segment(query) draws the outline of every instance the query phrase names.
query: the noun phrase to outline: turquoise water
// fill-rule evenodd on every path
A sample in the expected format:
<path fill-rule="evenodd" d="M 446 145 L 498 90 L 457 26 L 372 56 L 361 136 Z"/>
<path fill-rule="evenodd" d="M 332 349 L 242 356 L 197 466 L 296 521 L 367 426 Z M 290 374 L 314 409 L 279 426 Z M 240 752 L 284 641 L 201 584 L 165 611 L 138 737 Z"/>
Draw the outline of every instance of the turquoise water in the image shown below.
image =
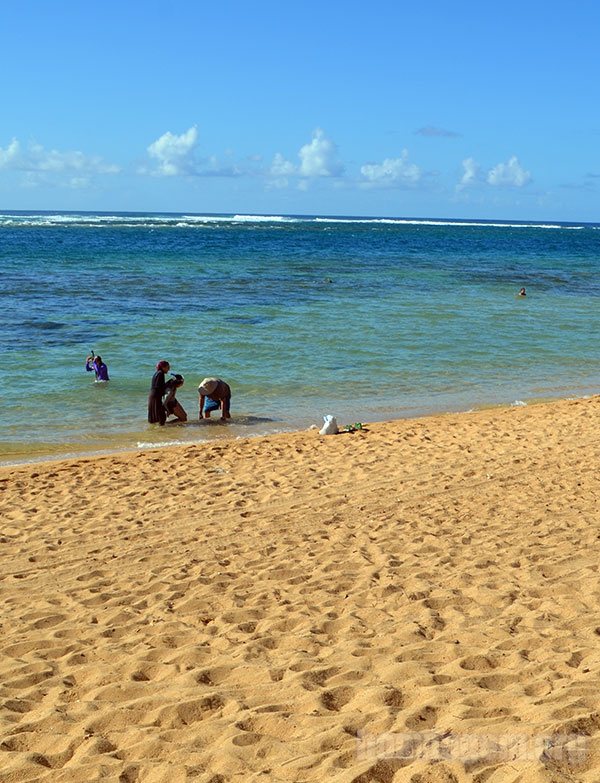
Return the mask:
<path fill-rule="evenodd" d="M 257 434 L 321 424 L 323 414 L 334 413 L 341 422 L 389 419 L 431 412 L 596 393 L 600 380 L 600 226 L 358 218 L 18 213 L 0 213 L 0 347 L 2 378 L 0 460 L 7 461 L 50 455 Z M 178 397 L 192 419 L 187 425 L 150 426 L 146 422 L 146 397 L 155 362 L 165 357 L 187 380 Z M 230 382 L 233 392 L 231 425 L 198 422 L 196 387 L 203 376 L 217 375 Z M 92 349 L 107 361 L 112 379 L 108 385 L 94 384 L 82 365 Z M 520 286 L 527 286 L 527 298 L 515 297 Z"/>

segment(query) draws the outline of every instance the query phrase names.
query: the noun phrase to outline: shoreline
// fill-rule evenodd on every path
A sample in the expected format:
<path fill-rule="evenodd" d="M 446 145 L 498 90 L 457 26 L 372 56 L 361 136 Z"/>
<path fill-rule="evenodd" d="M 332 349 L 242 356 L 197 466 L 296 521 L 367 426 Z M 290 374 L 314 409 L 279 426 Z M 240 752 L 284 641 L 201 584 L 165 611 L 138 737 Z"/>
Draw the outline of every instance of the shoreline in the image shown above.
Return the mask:
<path fill-rule="evenodd" d="M 600 395 L 590 398 L 366 424 L 365 429 L 329 437 L 306 431 L 149 450 L 0 468 L 2 511 L 0 598 L 4 607 L 0 645 L 0 740 L 6 780 L 86 780 L 211 781 L 259 780 L 350 783 L 367 781 L 480 783 L 484 780 L 592 783 L 600 778 L 600 727 L 596 694 L 600 684 L 600 575 L 597 562 L 600 437 Z"/>
<path fill-rule="evenodd" d="M 268 438 L 275 435 L 308 432 L 322 427 L 322 416 L 314 416 L 320 422 L 317 426 L 314 422 L 303 429 L 293 425 L 288 430 L 285 426 L 269 432 L 259 432 L 248 434 L 241 434 L 237 431 L 228 433 L 226 427 L 236 427 L 235 417 L 232 422 L 215 432 L 216 437 L 209 437 L 197 440 L 179 440 L 175 438 L 163 442 L 139 441 L 137 446 L 127 445 L 94 449 L 85 449 L 52 453 L 38 453 L 27 456 L 3 459 L 0 453 L 0 469 L 28 465 L 34 465 L 67 460 L 87 459 L 122 454 L 135 454 L 144 451 L 161 451 L 167 449 L 189 446 L 201 446 L 216 442 L 260 438 Z M 430 409 L 400 417 L 387 418 L 383 415 L 379 418 L 368 419 L 368 423 L 375 424 L 411 421 L 434 417 L 452 415 L 466 415 L 488 410 L 501 410 L 522 407 L 532 407 L 564 401 L 584 400 L 594 398 L 595 394 L 589 393 L 578 396 L 531 398 L 527 401 L 517 400 L 511 403 L 502 402 L 478 403 L 464 410 L 446 408 Z M 167 431 L 171 428 L 174 434 L 181 425 L 172 421 L 158 432 Z M 337 416 L 340 428 L 347 423 L 361 420 L 358 416 L 346 423 L 341 416 Z"/>

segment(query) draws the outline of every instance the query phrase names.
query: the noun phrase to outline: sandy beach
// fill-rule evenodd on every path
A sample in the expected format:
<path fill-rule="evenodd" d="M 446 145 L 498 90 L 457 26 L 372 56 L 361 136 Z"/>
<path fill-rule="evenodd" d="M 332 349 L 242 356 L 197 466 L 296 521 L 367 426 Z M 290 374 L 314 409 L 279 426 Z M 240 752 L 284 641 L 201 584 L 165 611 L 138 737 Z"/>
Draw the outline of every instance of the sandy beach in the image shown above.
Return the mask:
<path fill-rule="evenodd" d="M 600 396 L 595 398 L 372 424 L 362 431 L 322 437 L 313 431 L 92 458 L 1 468 L 0 781 L 149 783 L 256 781 L 395 783 L 596 783 L 600 778 L 600 590 L 598 563 L 600 483 Z"/>

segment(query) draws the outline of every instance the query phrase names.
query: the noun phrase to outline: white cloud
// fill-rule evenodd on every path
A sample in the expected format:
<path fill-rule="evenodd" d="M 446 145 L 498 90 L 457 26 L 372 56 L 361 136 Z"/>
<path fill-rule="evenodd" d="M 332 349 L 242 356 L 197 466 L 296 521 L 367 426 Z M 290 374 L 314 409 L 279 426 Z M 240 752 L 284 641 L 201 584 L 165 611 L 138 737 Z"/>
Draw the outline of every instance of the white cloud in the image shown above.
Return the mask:
<path fill-rule="evenodd" d="M 484 173 L 478 163 L 471 157 L 462 161 L 463 175 L 457 186 L 458 191 L 478 184 L 485 184 L 495 187 L 512 187 L 519 188 L 528 184 L 532 178 L 530 172 L 524 169 L 519 162 L 517 156 L 512 156 L 507 163 L 500 163 Z"/>
<path fill-rule="evenodd" d="M 366 164 L 361 166 L 360 173 L 368 185 L 379 186 L 396 186 L 416 184 L 421 179 L 422 173 L 419 167 L 415 164 L 408 161 L 408 151 L 404 149 L 399 158 L 386 158 L 382 163 L 376 164 Z"/>
<path fill-rule="evenodd" d="M 279 152 L 275 154 L 267 173 L 273 178 L 268 182 L 268 187 L 275 188 L 284 188 L 288 186 L 290 177 L 302 178 L 297 183 L 297 187 L 302 190 L 307 190 L 309 186 L 309 181 L 316 178 L 331 177 L 340 177 L 344 172 L 344 167 L 337 157 L 337 145 L 330 139 L 326 135 L 322 129 L 318 128 L 313 132 L 311 141 L 301 147 L 298 154 L 301 163 L 297 165 L 287 159 Z"/>
<path fill-rule="evenodd" d="M 268 187 L 274 189 L 283 189 L 289 186 L 289 177 L 297 174 L 297 167 L 291 162 L 285 159 L 281 153 L 276 153 L 274 157 L 268 172 L 272 178 L 267 184 Z"/>
<path fill-rule="evenodd" d="M 291 162 L 285 159 L 281 153 L 276 153 L 271 164 L 269 172 L 273 177 L 286 177 L 294 175 L 297 171 L 296 166 Z"/>
<path fill-rule="evenodd" d="M 314 130 L 311 142 L 301 147 L 299 152 L 300 162 L 299 172 L 301 176 L 310 178 L 319 177 L 332 177 L 339 176 L 343 173 L 344 167 L 337 159 L 337 146 L 325 134 L 321 128 Z"/>
<path fill-rule="evenodd" d="M 169 177 L 181 176 L 202 177 L 238 177 L 248 173 L 247 168 L 231 162 L 221 163 L 215 154 L 203 158 L 197 157 L 198 139 L 197 126 L 193 126 L 179 136 L 168 131 L 147 147 L 148 156 L 156 162 L 154 169 L 143 166 L 138 169 L 138 173 Z M 227 150 L 226 154 L 229 158 L 232 152 Z"/>
<path fill-rule="evenodd" d="M 78 151 L 61 152 L 56 150 L 45 150 L 41 145 L 31 144 L 28 153 L 28 168 L 35 171 L 60 173 L 67 172 L 106 174 L 119 173 L 119 167 L 103 162 L 101 158 L 87 156 Z"/>
<path fill-rule="evenodd" d="M 13 138 L 9 145 L 4 149 L 0 148 L 0 168 L 9 168 L 18 158 L 20 154 L 20 145 L 17 139 Z"/>
<path fill-rule="evenodd" d="M 289 180 L 284 177 L 282 178 L 274 178 L 267 181 L 266 184 L 267 189 L 271 190 L 272 189 L 286 189 L 289 185 Z"/>
<path fill-rule="evenodd" d="M 481 171 L 480 167 L 473 158 L 470 157 L 462 161 L 463 170 L 463 175 L 457 189 L 463 189 L 477 183 L 480 179 L 481 175 Z"/>
<path fill-rule="evenodd" d="M 499 163 L 488 172 L 487 179 L 488 184 L 495 186 L 522 187 L 530 182 L 532 178 L 530 172 L 525 170 L 520 164 L 516 156 L 512 156 L 507 163 Z"/>
<path fill-rule="evenodd" d="M 73 189 L 84 189 L 90 186 L 90 180 L 86 177 L 74 177 L 70 179 L 68 185 Z"/>
<path fill-rule="evenodd" d="M 153 173 L 164 176 L 190 175 L 196 173 L 195 151 L 197 146 L 198 134 L 196 126 L 193 126 L 179 136 L 168 131 L 147 147 L 148 154 L 158 162 L 157 168 Z"/>
<path fill-rule="evenodd" d="M 13 139 L 6 149 L 0 148 L 0 169 L 10 169 L 39 175 L 56 174 L 77 174 L 76 179 L 81 179 L 83 175 L 87 177 L 94 174 L 117 174 L 120 170 L 118 166 L 104 162 L 99 156 L 88 156 L 78 151 L 71 151 L 63 152 L 56 150 L 46 150 L 42 145 L 35 143 L 30 144 L 24 150 L 17 139 Z"/>

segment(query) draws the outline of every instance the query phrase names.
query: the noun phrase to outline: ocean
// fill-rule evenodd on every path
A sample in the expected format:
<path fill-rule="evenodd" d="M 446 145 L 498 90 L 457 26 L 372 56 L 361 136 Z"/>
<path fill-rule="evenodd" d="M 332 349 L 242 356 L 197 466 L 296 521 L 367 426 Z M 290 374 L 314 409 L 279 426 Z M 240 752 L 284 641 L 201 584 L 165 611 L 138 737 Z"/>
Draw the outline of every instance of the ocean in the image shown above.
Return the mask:
<path fill-rule="evenodd" d="M 600 386 L 600 225 L 358 217 L 14 212 L 0 213 L 0 366 L 3 384 L 0 411 L 0 462 L 7 463 L 76 454 L 256 435 L 323 425 L 323 415 L 334 414 L 340 424 L 371 421 L 594 394 Z M 156 362 L 164 357 L 186 380 L 178 396 L 190 419 L 186 424 L 147 425 L 147 393 Z M 233 387 L 231 423 L 198 422 L 197 384 L 206 376 L 220 376 Z M 84 369 L 85 358 L 93 349 L 109 366 L 110 383 L 97 385 Z M 527 297 L 516 295 L 525 285 Z"/>

